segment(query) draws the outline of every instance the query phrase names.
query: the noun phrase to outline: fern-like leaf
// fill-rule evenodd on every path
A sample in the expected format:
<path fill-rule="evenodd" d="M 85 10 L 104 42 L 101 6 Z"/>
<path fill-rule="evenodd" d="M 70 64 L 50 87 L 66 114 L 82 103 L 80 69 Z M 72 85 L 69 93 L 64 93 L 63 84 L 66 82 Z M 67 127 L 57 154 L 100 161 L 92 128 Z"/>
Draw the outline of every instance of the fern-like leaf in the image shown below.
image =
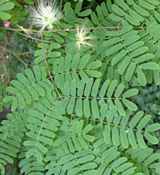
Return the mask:
<path fill-rule="evenodd" d="M 132 77 L 137 77 L 137 81 L 138 81 L 140 85 L 144 85 L 147 83 L 145 73 L 146 70 L 153 71 L 159 71 L 160 69 L 159 65 L 154 61 L 155 56 L 151 53 L 149 52 L 149 48 L 144 45 L 144 42 L 142 42 L 140 36 L 139 36 L 137 31 L 133 31 L 131 27 L 126 24 L 125 25 L 125 26 L 121 32 L 114 32 L 114 36 L 111 36 L 108 40 L 104 41 L 104 49 L 106 46 L 106 51 L 104 55 L 104 56 L 111 57 L 111 65 L 116 67 L 117 70 L 120 75 L 124 75 L 126 81 L 130 81 L 134 78 Z M 113 32 L 108 32 L 108 35 L 113 35 Z"/>
<path fill-rule="evenodd" d="M 26 123 L 23 116 L 19 113 L 15 112 L 16 113 L 8 114 L 8 117 L 7 115 L 8 120 L 4 120 L 0 129 L 0 173 L 1 175 L 5 175 L 5 166 L 8 164 L 12 164 L 17 157 L 17 155 L 19 152 L 22 144 L 22 140 L 24 136 L 25 128 L 26 130 L 25 125 Z"/>
<path fill-rule="evenodd" d="M 44 67 L 35 66 L 33 69 L 33 72 L 31 69 L 27 69 L 23 72 L 25 73 L 19 73 L 17 76 L 17 80 L 13 80 L 11 83 L 11 87 L 10 85 L 7 89 L 7 91 L 9 94 L 4 100 L 5 103 L 10 103 L 12 107 L 12 110 L 16 110 L 17 108 L 22 109 L 23 109 L 32 105 L 33 105 L 33 103 L 38 101 L 41 98 L 45 96 L 52 96 L 53 94 L 53 86 L 51 82 L 47 79 L 47 75 L 45 70 Z"/>
<path fill-rule="evenodd" d="M 127 90 L 125 89 L 125 85 L 122 83 L 120 83 L 116 80 L 106 80 L 102 85 L 100 79 L 96 79 L 95 81 L 92 79 L 86 78 L 88 79 L 76 80 L 74 79 L 65 83 L 63 88 L 62 91 L 62 99 L 64 99 L 62 102 L 63 104 L 66 108 L 67 113 L 72 114 L 76 114 L 76 116 L 78 116 L 88 118 L 92 117 L 93 120 L 102 118 L 100 117 L 104 115 L 99 111 L 103 111 L 103 107 L 106 107 L 105 104 L 116 107 L 120 114 L 124 116 L 126 113 L 126 109 L 133 111 L 137 110 L 137 106 L 131 101 L 128 99 L 131 97 L 137 95 L 138 91 L 136 88 L 131 89 Z"/>
<path fill-rule="evenodd" d="M 160 125 L 157 123 L 153 123 L 151 119 L 152 117 L 149 115 L 145 115 L 142 111 L 138 111 L 134 116 L 126 117 L 114 116 L 108 116 L 103 134 L 104 138 L 106 144 L 118 146 L 120 146 L 126 149 L 126 148 L 130 147 L 137 148 L 144 148 L 148 147 L 147 143 L 154 144 L 158 144 L 159 142 L 159 140 L 156 135 L 156 131 L 160 130 Z"/>
<path fill-rule="evenodd" d="M 63 58 L 63 57 L 56 61 L 54 61 L 53 70 L 53 76 L 55 77 L 55 81 L 58 87 L 61 88 L 62 88 L 65 82 L 74 79 L 72 78 L 76 78 L 80 77 L 82 78 L 93 77 L 100 77 L 101 75 L 101 74 L 97 69 L 101 66 L 101 62 L 99 61 L 92 61 L 92 56 L 89 54 L 85 54 L 84 56 L 80 56 L 79 54 L 73 56 L 68 54 L 67 56 Z"/>
<path fill-rule="evenodd" d="M 60 125 L 60 121 L 64 120 L 63 119 L 63 118 L 60 114 L 55 107 L 54 102 L 54 98 L 50 99 L 45 99 L 39 103 L 36 103 L 34 107 L 27 111 L 27 113 L 29 116 L 27 122 L 27 130 L 26 134 L 28 138 L 24 143 L 26 150 L 26 156 L 27 158 L 34 157 L 34 159 L 40 160 L 43 161 L 44 155 L 47 153 L 48 149 L 53 143 L 56 136 L 56 133 Z"/>

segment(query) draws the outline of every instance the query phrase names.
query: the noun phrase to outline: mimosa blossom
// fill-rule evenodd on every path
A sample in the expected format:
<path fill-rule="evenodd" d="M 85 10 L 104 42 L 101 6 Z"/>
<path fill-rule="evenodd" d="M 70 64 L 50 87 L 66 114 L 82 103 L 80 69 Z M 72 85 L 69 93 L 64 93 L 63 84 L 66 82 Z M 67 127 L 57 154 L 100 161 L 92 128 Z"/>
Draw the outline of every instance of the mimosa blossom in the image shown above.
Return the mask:
<path fill-rule="evenodd" d="M 88 42 L 91 40 L 91 36 L 89 36 L 89 29 L 88 31 L 85 27 L 79 28 L 81 27 L 77 27 L 76 40 L 76 42 L 79 49 L 82 45 L 93 46 Z"/>
<path fill-rule="evenodd" d="M 32 24 L 36 27 L 40 28 L 41 32 L 42 31 L 46 28 L 48 29 L 52 29 L 53 28 L 53 24 L 57 22 L 57 21 L 61 19 L 62 15 L 62 14 L 57 6 L 56 7 L 55 1 L 49 0 L 38 0 L 38 4 L 37 7 L 32 7 L 31 9 L 31 13 L 30 17 L 31 15 Z"/>

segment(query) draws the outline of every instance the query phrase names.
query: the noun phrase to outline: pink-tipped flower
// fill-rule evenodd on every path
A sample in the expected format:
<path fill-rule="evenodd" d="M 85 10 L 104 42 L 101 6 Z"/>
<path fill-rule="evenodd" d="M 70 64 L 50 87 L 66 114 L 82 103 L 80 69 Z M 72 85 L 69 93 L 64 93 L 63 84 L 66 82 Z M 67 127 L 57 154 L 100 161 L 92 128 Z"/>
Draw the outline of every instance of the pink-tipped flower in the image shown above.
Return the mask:
<path fill-rule="evenodd" d="M 4 21 L 3 25 L 4 25 L 5 28 L 9 28 L 11 26 L 11 22 L 9 21 Z"/>

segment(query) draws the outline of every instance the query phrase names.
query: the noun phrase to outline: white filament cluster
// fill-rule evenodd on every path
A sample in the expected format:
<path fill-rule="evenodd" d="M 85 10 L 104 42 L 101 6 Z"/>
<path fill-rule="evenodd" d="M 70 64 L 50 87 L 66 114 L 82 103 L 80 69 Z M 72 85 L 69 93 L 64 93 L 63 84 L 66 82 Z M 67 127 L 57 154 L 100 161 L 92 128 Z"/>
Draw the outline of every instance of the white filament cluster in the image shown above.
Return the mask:
<path fill-rule="evenodd" d="M 56 7 L 55 1 L 49 0 L 38 0 L 38 2 L 37 7 L 32 7 L 31 10 L 31 16 L 32 24 L 37 27 L 42 29 L 41 30 L 42 32 L 45 28 L 49 29 L 51 29 L 53 28 L 53 24 L 57 22 L 57 21 L 61 19 L 62 15 L 62 14 L 57 6 Z"/>
<path fill-rule="evenodd" d="M 91 38 L 88 34 L 89 34 L 89 29 L 88 31 L 85 27 L 79 28 L 81 27 L 77 27 L 76 40 L 77 45 L 80 50 L 80 47 L 83 45 L 89 46 L 93 46 L 88 42 L 92 39 Z"/>

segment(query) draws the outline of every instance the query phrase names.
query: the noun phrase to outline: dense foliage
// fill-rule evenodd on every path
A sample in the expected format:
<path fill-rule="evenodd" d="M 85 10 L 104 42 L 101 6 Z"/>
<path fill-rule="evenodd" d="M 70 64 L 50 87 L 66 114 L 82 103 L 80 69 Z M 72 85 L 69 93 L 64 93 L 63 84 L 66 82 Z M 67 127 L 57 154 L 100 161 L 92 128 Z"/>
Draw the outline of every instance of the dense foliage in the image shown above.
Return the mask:
<path fill-rule="evenodd" d="M 31 35 L 32 41 L 36 37 L 37 46 L 32 45 L 32 49 L 28 49 L 32 57 L 29 61 L 25 61 L 26 66 L 21 69 L 14 80 L 10 81 L 9 86 L 2 91 L 6 94 L 1 103 L 7 108 L 11 108 L 11 112 L 7 116 L 7 120 L 2 120 L 0 128 L 0 169 L 1 175 L 5 174 L 6 167 L 11 164 L 15 166 L 19 174 L 34 175 L 160 175 L 160 151 L 159 153 L 160 140 L 159 99 L 160 95 L 159 89 L 160 81 L 160 49 L 159 45 L 160 41 L 160 0 L 110 0 L 95 2 L 97 1 L 80 1 L 63 1 L 63 3 L 59 3 L 63 15 L 59 21 L 53 24 L 53 28 L 48 30 L 47 27 L 37 34 L 38 28 Z M 15 9 L 10 10 L 13 5 L 0 6 L 0 17 L 4 19 L 3 12 L 9 16 L 9 9 L 12 14 Z M 3 0 L 6 4 L 15 3 L 8 0 Z M 28 6 L 34 2 L 30 1 L 27 5 L 23 0 L 24 6 Z"/>

